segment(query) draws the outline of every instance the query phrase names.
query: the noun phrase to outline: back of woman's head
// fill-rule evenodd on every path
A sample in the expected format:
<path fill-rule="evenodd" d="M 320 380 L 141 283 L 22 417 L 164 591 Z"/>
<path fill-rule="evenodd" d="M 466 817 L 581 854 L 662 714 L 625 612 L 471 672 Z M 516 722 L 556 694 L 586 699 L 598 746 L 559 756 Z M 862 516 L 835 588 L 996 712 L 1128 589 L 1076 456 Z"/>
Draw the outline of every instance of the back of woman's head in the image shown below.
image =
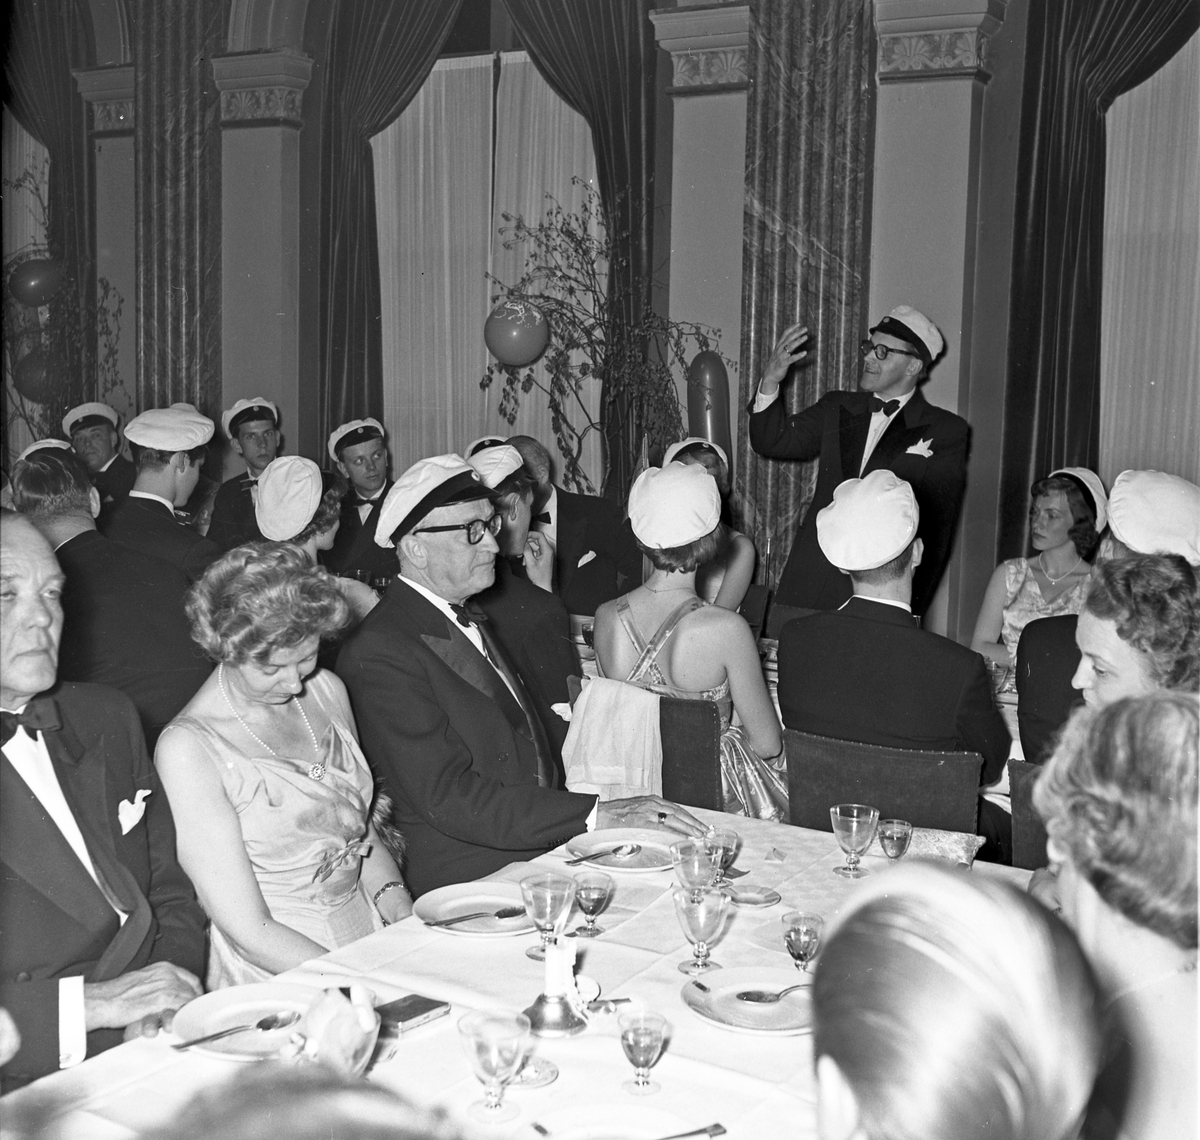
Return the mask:
<path fill-rule="evenodd" d="M 1103 708 L 1080 708 L 1069 721 L 1056 750 L 1034 786 L 1034 805 L 1046 822 L 1048 834 L 1109 907 L 1188 950 L 1197 946 L 1197 880 L 1198 702 L 1195 695 L 1165 692 L 1115 702 Z"/>
<path fill-rule="evenodd" d="M 920 863 L 879 876 L 856 897 L 824 948 L 813 985 L 815 1056 L 834 1060 L 856 1096 L 861 1130 L 869 1140 L 1058 1140 L 1074 1133 L 1090 1093 L 1100 1056 L 1097 996 L 1091 972 L 1070 930 L 1036 903 L 1005 885 L 934 865 Z"/>

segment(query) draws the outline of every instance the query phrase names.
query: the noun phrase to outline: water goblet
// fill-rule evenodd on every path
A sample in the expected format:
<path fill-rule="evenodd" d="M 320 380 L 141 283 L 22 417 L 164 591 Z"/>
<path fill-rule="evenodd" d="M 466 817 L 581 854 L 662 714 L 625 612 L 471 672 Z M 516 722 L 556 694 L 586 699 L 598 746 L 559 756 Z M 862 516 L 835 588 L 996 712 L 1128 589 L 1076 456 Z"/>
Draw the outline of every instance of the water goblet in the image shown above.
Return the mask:
<path fill-rule="evenodd" d="M 719 873 L 717 852 L 711 849 L 701 840 L 682 840 L 671 845 L 670 850 L 676 875 L 681 885 L 694 893 L 701 891 L 713 885 Z"/>
<path fill-rule="evenodd" d="M 705 845 L 713 854 L 717 867 L 717 876 L 715 881 L 718 885 L 728 882 L 725 873 L 735 860 L 741 844 L 741 838 L 737 832 L 727 828 L 709 827 L 703 838 Z"/>
<path fill-rule="evenodd" d="M 907 851 L 911 842 L 913 827 L 909 821 L 895 819 L 879 820 L 878 831 L 879 843 L 891 866 L 898 861 Z"/>
<path fill-rule="evenodd" d="M 520 885 L 526 912 L 537 928 L 541 937 L 540 945 L 526 949 L 527 957 L 539 961 L 545 961 L 545 947 L 557 939 L 565 927 L 575 896 L 575 884 L 572 879 L 551 873 L 538 873 L 521 880 Z"/>
<path fill-rule="evenodd" d="M 682 887 L 672 887 L 672 895 L 678 918 L 686 936 L 693 945 L 693 958 L 678 964 L 679 971 L 694 976 L 722 968 L 709 957 L 710 945 L 723 929 L 730 900 L 728 895 L 717 887 L 710 887 L 695 891 Z"/>
<path fill-rule="evenodd" d="M 832 827 L 839 844 L 847 856 L 847 865 L 833 869 L 835 874 L 854 879 L 863 877 L 868 873 L 859 866 L 860 858 L 870 845 L 874 837 L 879 817 L 878 808 L 858 804 L 841 804 L 830 808 Z"/>
<path fill-rule="evenodd" d="M 665 1043 L 666 1020 L 660 1015 L 646 1010 L 631 1010 L 619 1016 L 620 1038 L 623 1051 L 635 1070 L 634 1078 L 623 1083 L 622 1089 L 633 1095 L 647 1095 L 658 1092 L 661 1086 L 649 1078 L 649 1070 L 659 1059 Z"/>
<path fill-rule="evenodd" d="M 785 914 L 782 918 L 785 945 L 798 970 L 807 973 L 809 963 L 816 954 L 823 930 L 823 918 L 816 914 L 795 911 Z"/>
<path fill-rule="evenodd" d="M 606 907 L 614 888 L 614 880 L 607 873 L 596 871 L 588 871 L 575 875 L 575 898 L 585 918 L 585 925 L 577 928 L 573 933 L 578 937 L 593 938 L 605 932 L 596 925 L 596 916 Z"/>
<path fill-rule="evenodd" d="M 513 1120 L 521 1113 L 514 1103 L 503 1103 L 503 1085 L 517 1074 L 524 1060 L 530 1033 L 530 1021 L 524 1014 L 482 1010 L 469 1013 L 459 1021 L 458 1028 L 461 1040 L 470 1060 L 476 1076 L 484 1084 L 484 1099 L 469 1106 L 468 1113 L 475 1121 L 492 1124 Z"/>

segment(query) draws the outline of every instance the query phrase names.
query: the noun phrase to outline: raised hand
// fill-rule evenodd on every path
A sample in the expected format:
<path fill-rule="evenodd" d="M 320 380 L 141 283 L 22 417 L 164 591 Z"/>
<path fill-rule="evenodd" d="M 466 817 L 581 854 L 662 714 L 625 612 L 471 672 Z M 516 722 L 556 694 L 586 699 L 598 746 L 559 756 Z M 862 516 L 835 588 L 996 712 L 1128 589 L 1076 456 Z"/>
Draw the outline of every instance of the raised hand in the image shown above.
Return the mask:
<path fill-rule="evenodd" d="M 759 387 L 759 395 L 772 395 L 776 392 L 792 366 L 804 360 L 808 354 L 805 347 L 809 339 L 808 328 L 804 325 L 798 322 L 783 331 L 763 369 Z"/>

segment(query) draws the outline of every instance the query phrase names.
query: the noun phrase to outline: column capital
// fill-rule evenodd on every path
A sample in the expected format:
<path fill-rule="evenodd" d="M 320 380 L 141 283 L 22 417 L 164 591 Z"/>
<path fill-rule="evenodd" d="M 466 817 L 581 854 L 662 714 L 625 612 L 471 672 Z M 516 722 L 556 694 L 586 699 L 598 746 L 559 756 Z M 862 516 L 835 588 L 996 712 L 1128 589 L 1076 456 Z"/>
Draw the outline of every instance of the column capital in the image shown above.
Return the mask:
<path fill-rule="evenodd" d="M 651 10 L 657 43 L 671 54 L 673 69 L 672 85 L 667 92 L 673 95 L 694 95 L 746 89 L 748 84 L 749 5 L 739 4 L 690 4 Z"/>
<path fill-rule="evenodd" d="M 313 60 L 292 48 L 274 51 L 256 51 L 216 57 L 212 60 L 215 83 L 220 93 L 221 121 L 223 126 L 301 125 L 301 95 L 310 81 Z"/>
<path fill-rule="evenodd" d="M 114 67 L 72 70 L 81 97 L 92 107 L 92 129 L 94 133 L 117 134 L 132 133 L 134 128 L 134 66 L 130 64 Z"/>
<path fill-rule="evenodd" d="M 944 78 L 973 78 L 986 83 L 991 74 L 985 69 L 988 41 L 999 29 L 1003 21 L 1008 0 L 874 0 L 878 38 L 878 82 L 921 81 Z"/>

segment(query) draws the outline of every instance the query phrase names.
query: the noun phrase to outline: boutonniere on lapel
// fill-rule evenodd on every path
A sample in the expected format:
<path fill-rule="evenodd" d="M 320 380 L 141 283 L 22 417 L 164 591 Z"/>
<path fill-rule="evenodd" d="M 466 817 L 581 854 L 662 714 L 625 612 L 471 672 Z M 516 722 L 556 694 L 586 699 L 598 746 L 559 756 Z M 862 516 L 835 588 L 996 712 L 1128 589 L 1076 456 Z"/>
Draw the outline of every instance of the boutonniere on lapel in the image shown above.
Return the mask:
<path fill-rule="evenodd" d="M 142 818 L 146 809 L 145 799 L 151 794 L 152 789 L 141 789 L 136 792 L 133 802 L 122 800 L 118 806 L 118 816 L 122 835 L 126 835 Z"/>
<path fill-rule="evenodd" d="M 594 550 L 590 550 L 582 556 L 577 564 L 577 568 L 581 567 L 585 565 L 596 558 L 597 554 Z"/>
<path fill-rule="evenodd" d="M 906 454 L 913 454 L 928 458 L 933 454 L 931 446 L 932 440 L 921 439 L 919 442 L 910 446 L 906 450 Z"/>

